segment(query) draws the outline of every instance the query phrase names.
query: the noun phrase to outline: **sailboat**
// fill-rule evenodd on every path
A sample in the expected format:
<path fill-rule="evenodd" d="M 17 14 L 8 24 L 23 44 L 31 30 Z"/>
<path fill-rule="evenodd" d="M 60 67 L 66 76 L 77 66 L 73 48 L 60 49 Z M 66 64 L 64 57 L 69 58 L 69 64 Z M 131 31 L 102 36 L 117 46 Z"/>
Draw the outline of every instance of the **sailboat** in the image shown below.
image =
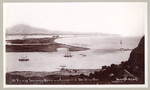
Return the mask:
<path fill-rule="evenodd" d="M 21 60 L 20 58 L 19 61 L 28 61 L 30 60 L 26 57 L 28 56 L 24 57 L 21 56 Z"/>
<path fill-rule="evenodd" d="M 70 57 L 70 58 L 74 56 L 70 54 L 72 53 L 67 53 L 69 52 L 65 53 L 64 57 Z"/>

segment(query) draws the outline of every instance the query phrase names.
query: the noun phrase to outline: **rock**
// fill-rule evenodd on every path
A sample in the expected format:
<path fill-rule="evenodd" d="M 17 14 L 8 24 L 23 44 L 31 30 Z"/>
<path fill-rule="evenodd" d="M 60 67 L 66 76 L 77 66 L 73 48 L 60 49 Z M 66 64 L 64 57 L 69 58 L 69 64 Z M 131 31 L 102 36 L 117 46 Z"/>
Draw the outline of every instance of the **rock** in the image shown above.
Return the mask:
<path fill-rule="evenodd" d="M 144 62 L 145 62 L 144 59 L 145 59 L 144 54 L 144 37 L 143 35 L 142 39 L 141 39 L 139 44 L 137 48 L 136 46 L 135 50 L 134 48 L 130 55 L 128 62 L 128 65 L 133 68 L 138 67 L 143 73 L 144 71 L 144 65 L 145 67 Z"/>

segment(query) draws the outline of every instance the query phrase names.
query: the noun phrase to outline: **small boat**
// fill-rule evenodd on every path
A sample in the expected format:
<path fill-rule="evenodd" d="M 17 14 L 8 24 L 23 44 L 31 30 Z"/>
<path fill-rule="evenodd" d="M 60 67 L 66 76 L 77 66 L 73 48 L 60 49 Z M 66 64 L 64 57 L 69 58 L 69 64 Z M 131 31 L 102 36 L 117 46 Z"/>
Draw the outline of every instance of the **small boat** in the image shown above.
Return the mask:
<path fill-rule="evenodd" d="M 28 61 L 30 60 L 26 57 L 28 56 L 24 57 L 21 56 L 21 60 L 20 58 L 19 61 Z"/>
<path fill-rule="evenodd" d="M 74 56 L 70 54 L 72 53 L 67 53 L 69 52 L 65 53 L 64 57 L 70 57 L 70 58 Z"/>
<path fill-rule="evenodd" d="M 60 65 L 61 68 L 60 71 L 66 71 L 68 69 L 64 68 L 67 66 L 63 65 Z"/>
<path fill-rule="evenodd" d="M 82 54 L 78 54 L 84 57 L 86 57 L 88 55 Z"/>

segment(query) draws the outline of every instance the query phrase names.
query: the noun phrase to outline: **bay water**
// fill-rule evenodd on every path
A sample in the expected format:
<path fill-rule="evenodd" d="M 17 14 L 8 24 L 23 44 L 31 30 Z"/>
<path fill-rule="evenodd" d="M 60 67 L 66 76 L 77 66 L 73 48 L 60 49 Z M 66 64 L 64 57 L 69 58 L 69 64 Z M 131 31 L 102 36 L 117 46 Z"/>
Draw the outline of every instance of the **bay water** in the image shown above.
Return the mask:
<path fill-rule="evenodd" d="M 60 38 L 56 39 L 55 42 L 60 43 L 64 43 L 62 44 L 77 46 L 89 48 L 89 50 L 81 51 L 73 51 L 71 52 L 69 51 L 65 48 L 59 48 L 58 47 L 57 52 L 6 52 L 5 57 L 6 55 L 6 72 L 15 71 L 46 71 L 50 72 L 53 71 L 57 71 L 61 69 L 60 65 L 64 65 L 69 69 L 99 69 L 103 66 L 106 65 L 108 66 L 112 64 L 119 64 L 123 61 L 127 61 L 130 55 L 131 51 L 122 51 L 118 49 L 123 48 L 133 49 L 138 46 L 139 40 L 140 42 L 141 37 L 129 37 L 113 36 L 109 35 L 105 36 L 95 35 L 60 35 Z M 19 59 L 24 56 L 28 56 L 26 57 L 30 60 L 26 62 L 20 62 Z M 21 36 L 7 36 L 7 39 L 12 40 L 10 39 L 24 38 Z M 67 51 L 73 55 L 73 57 L 69 58 L 65 58 L 64 55 Z M 50 36 L 40 35 L 42 36 L 28 36 L 25 38 L 42 37 L 52 37 Z M 120 44 L 120 41 L 122 41 L 122 44 Z"/>

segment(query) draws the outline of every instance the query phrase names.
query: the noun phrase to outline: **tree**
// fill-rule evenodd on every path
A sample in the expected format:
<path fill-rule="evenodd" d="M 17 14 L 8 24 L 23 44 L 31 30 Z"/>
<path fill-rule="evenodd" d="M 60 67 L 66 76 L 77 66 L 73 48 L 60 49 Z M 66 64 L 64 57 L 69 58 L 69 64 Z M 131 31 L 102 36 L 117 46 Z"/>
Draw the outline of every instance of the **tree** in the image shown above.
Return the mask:
<path fill-rule="evenodd" d="M 86 77 L 83 73 L 81 75 L 80 73 L 80 78 L 82 78 L 82 79 Z"/>

